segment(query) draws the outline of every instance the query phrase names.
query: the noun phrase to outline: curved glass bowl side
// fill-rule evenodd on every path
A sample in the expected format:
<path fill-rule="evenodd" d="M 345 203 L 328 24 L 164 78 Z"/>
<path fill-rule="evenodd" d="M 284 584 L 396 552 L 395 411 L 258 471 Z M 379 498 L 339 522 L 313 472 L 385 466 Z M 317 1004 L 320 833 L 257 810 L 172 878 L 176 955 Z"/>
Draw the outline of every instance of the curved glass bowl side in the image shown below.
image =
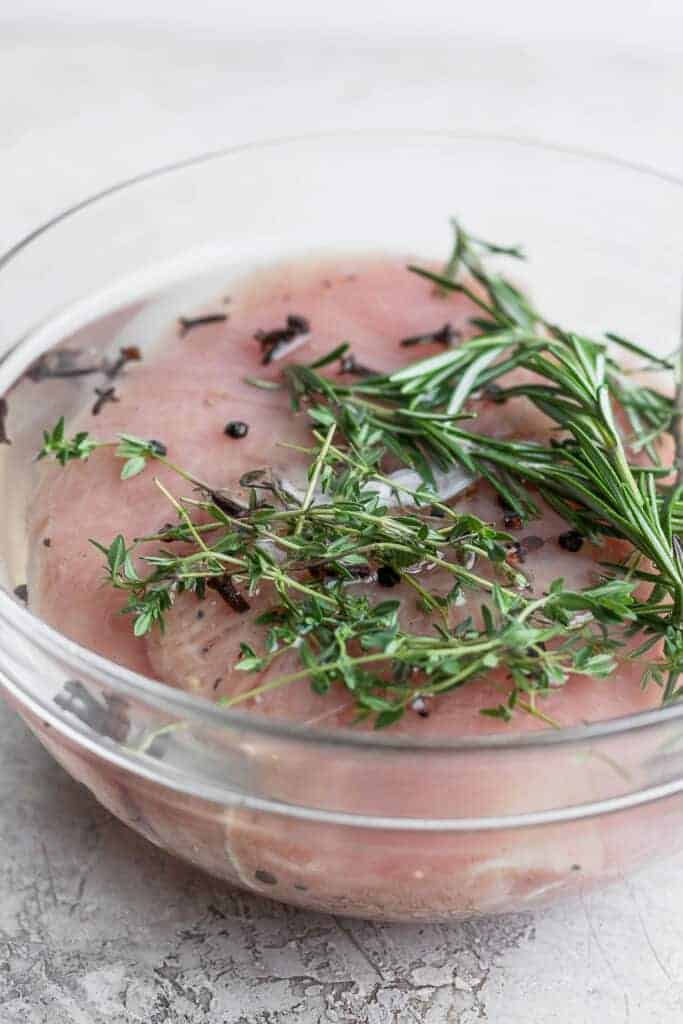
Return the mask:
<path fill-rule="evenodd" d="M 187 695 L 159 684 L 136 688 L 135 674 L 109 671 L 109 663 L 67 641 L 67 654 L 46 645 L 39 631 L 32 641 L 8 628 L 0 616 L 1 682 L 18 708 L 93 757 L 189 796 L 196 795 L 226 806 L 240 805 L 302 819 L 315 818 L 371 828 L 392 827 L 420 831 L 514 829 L 605 814 L 672 796 L 683 789 L 683 723 L 651 711 L 624 731 L 619 722 L 521 737 L 505 734 L 441 744 L 426 742 L 419 746 L 409 739 L 343 730 L 327 733 L 218 708 L 199 706 Z"/>
<path fill-rule="evenodd" d="M 225 803 L 178 790 L 109 761 L 33 716 L 23 704 L 18 709 L 44 745 L 70 774 L 84 783 L 106 808 L 153 843 L 228 882 L 261 894 L 320 911 L 384 920 L 445 920 L 477 914 L 525 910 L 582 890 L 622 879 L 624 874 L 676 848 L 683 826 L 683 800 L 680 795 L 605 815 L 554 821 L 552 815 L 537 825 L 480 829 L 406 830 L 385 819 L 374 819 L 372 827 L 323 814 L 294 817 L 253 805 L 254 801 Z M 421 774 L 429 776 L 429 764 Z"/>
<path fill-rule="evenodd" d="M 479 911 L 508 910 L 611 877 L 673 847 L 681 813 L 683 706 L 551 734 L 424 743 L 345 731 L 334 734 L 222 710 L 106 662 L 51 630 L 0 591 L 0 685 L 52 754 L 112 811 L 152 840 L 226 879 L 289 901 L 329 910 L 396 919 L 434 919 Z M 512 140 L 414 134 L 410 136 L 309 138 L 247 147 L 155 173 L 85 204 L 16 250 L 0 269 L 0 391 L 5 392 L 38 352 L 99 316 L 184 279 L 190 268 L 205 267 L 216 273 L 315 249 L 329 237 L 344 248 L 396 248 L 430 256 L 448 247 L 447 213 L 460 212 L 485 235 L 528 243 L 533 291 L 574 324 L 600 330 L 626 325 L 660 351 L 671 351 L 677 340 L 683 193 L 676 183 L 627 166 Z M 21 581 L 21 545 L 12 534 L 0 546 L 10 584 Z M 27 498 L 1 473 L 6 503 L 20 521 Z M 581 267 L 581 288 L 566 288 L 576 277 Z"/>

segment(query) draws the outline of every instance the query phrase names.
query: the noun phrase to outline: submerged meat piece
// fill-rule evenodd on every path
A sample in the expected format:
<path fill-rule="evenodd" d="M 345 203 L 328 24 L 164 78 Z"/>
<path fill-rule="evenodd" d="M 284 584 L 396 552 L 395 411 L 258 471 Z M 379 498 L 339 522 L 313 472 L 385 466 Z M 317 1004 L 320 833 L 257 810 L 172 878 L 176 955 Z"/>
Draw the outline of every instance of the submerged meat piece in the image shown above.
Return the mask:
<path fill-rule="evenodd" d="M 217 756 L 238 764 L 252 794 L 280 802 L 286 814 L 222 807 L 157 789 L 44 736 L 44 741 L 112 810 L 152 839 L 222 876 L 275 897 L 333 911 L 396 918 L 426 918 L 513 908 L 587 881 L 613 875 L 637 857 L 631 817 L 596 818 L 524 828 L 459 829 L 445 832 L 357 826 L 296 816 L 300 808 L 399 818 L 438 819 L 504 815 L 582 804 L 622 790 L 624 778 L 639 771 L 642 752 L 623 743 L 613 757 L 596 756 L 588 743 L 578 749 L 540 745 L 512 755 L 505 750 L 425 752 L 357 749 L 351 744 L 331 744 L 311 734 L 304 744 L 249 728 L 255 712 L 327 729 L 351 724 L 353 716 L 349 692 L 338 685 L 322 698 L 304 680 L 243 703 L 246 727 L 216 738 Z M 105 404 L 94 422 L 88 409 L 67 429 L 90 429 L 102 438 L 123 431 L 164 442 L 172 459 L 209 484 L 241 497 L 239 479 L 245 471 L 265 467 L 292 484 L 304 481 L 305 460 L 277 442 L 307 443 L 311 435 L 305 414 L 293 416 L 285 393 L 257 390 L 243 381 L 247 374 L 276 379 L 284 360 L 311 361 L 343 341 L 351 341 L 356 368 L 393 369 L 413 360 L 417 352 L 399 341 L 439 330 L 447 323 L 466 332 L 471 306 L 461 296 L 441 297 L 425 281 L 406 272 L 403 260 L 340 260 L 328 265 L 297 265 L 259 273 L 233 288 L 230 318 L 180 335 L 174 326 L 160 342 L 155 358 L 132 368 L 117 386 L 118 404 Z M 119 463 L 108 450 L 65 468 L 42 465 L 30 520 L 31 550 L 29 589 L 33 609 L 68 636 L 122 664 L 209 699 L 231 698 L 300 665 L 295 655 L 284 655 L 262 678 L 235 670 L 242 641 L 260 649 L 264 632 L 253 619 L 273 602 L 266 589 L 249 599 L 251 610 L 242 615 L 211 590 L 204 602 L 183 594 L 168 615 L 166 633 L 135 640 L 129 618 L 117 615 L 123 596 L 102 583 L 102 556 L 86 542 L 90 536 L 108 544 L 118 532 L 130 538 L 159 530 L 174 514 L 152 483 L 153 472 L 177 494 L 191 490 L 160 465 L 122 484 Z M 525 527 L 507 517 L 488 485 L 482 483 L 458 499 L 457 506 L 512 532 L 517 544 L 509 554 L 539 594 L 559 575 L 573 588 L 596 583 L 599 561 L 619 559 L 624 546 L 610 540 L 603 548 L 559 542 L 568 527 L 552 511 Z M 504 666 L 480 681 L 411 709 L 391 730 L 391 736 L 438 740 L 541 729 L 544 723 L 521 714 L 509 725 L 479 715 L 480 708 L 498 704 L 508 687 Z M 638 688 L 639 669 L 628 665 L 608 680 L 573 678 L 565 688 L 538 704 L 562 726 L 600 720 L 654 706 L 660 694 Z M 471 405 L 482 433 L 531 439 L 547 437 L 548 422 L 524 400 L 500 404 L 486 394 Z M 414 590 L 404 582 L 388 591 L 372 581 L 353 585 L 374 598 L 400 597 L 402 625 L 416 630 L 429 627 Z M 268 346 L 272 361 L 263 367 L 263 341 L 293 318 L 311 329 L 295 333 L 291 348 Z M 452 582 L 443 572 L 428 571 L 429 586 L 446 593 Z M 225 424 L 235 421 L 249 425 L 237 440 L 225 434 Z M 420 356 L 444 351 L 439 341 L 419 347 Z M 448 613 L 453 626 L 470 607 L 454 606 Z M 192 730 L 180 731 L 176 742 L 192 744 Z"/>
<path fill-rule="evenodd" d="M 233 289 L 230 320 L 204 323 L 200 331 L 178 333 L 175 327 L 159 343 L 156 357 L 131 369 L 119 387 L 119 403 L 103 405 L 95 422 L 87 409 L 69 430 L 86 429 L 111 438 L 121 431 L 163 441 L 171 459 L 214 487 L 243 498 L 239 480 L 246 471 L 264 467 L 291 485 L 304 485 L 305 457 L 278 442 L 308 444 L 311 430 L 305 413 L 293 414 L 285 392 L 258 389 L 243 380 L 250 375 L 278 378 L 280 363 L 262 367 L 263 341 L 288 324 L 296 324 L 296 352 L 283 352 L 282 360 L 312 361 L 343 341 L 350 341 L 356 362 L 380 370 L 393 369 L 415 358 L 414 350 L 399 343 L 404 338 L 439 330 L 445 321 L 466 334 L 473 306 L 461 296 L 442 297 L 430 284 L 406 271 L 403 260 L 341 260 L 332 265 L 294 265 L 257 273 Z M 97 452 L 86 462 L 42 469 L 29 526 L 32 540 L 29 585 L 32 607 L 53 626 L 113 660 L 210 699 L 232 698 L 266 680 L 236 670 L 241 641 L 262 648 L 264 631 L 253 619 L 274 600 L 267 587 L 250 599 L 251 612 L 241 615 L 212 591 L 201 603 L 192 595 L 181 595 L 168 617 L 166 634 L 155 631 L 146 641 L 133 638 L 130 619 L 117 614 L 125 596 L 103 584 L 102 555 L 86 542 L 91 537 L 108 544 L 118 532 L 128 539 L 157 531 L 173 514 L 164 496 L 153 486 L 151 468 L 131 481 L 119 481 L 120 463 L 106 450 Z M 561 540 L 567 526 L 551 511 L 521 531 L 508 519 L 489 485 L 481 482 L 455 506 L 512 531 L 516 541 L 508 558 L 525 572 L 537 594 L 559 575 L 573 588 L 597 583 L 597 562 L 624 552 L 615 541 L 600 549 L 584 543 L 578 551 Z M 480 708 L 498 704 L 507 689 L 504 667 L 481 682 L 463 688 L 407 715 L 394 730 L 426 736 L 507 730 L 511 727 L 479 714 Z M 542 702 L 544 711 L 562 724 L 598 720 L 654 704 L 657 695 L 637 689 L 635 670 L 627 668 L 617 677 L 601 681 L 574 679 L 566 690 Z M 340 685 L 321 698 L 305 680 L 242 705 L 252 711 L 328 726 L 349 724 L 354 719 L 348 692 Z M 547 420 L 523 399 L 501 405 L 486 394 L 472 404 L 473 429 L 492 435 L 535 439 L 547 436 Z M 429 617 L 418 608 L 418 594 L 403 582 L 390 593 L 401 600 L 402 626 L 417 630 L 431 630 Z M 295 655 L 285 655 L 266 673 L 266 679 L 300 668 Z M 429 587 L 446 594 L 453 582 L 447 573 L 428 572 Z M 155 464 L 154 473 L 177 494 L 180 481 L 168 470 Z M 356 584 L 356 590 L 382 600 L 388 592 L 374 582 Z M 249 425 L 237 444 L 224 433 L 226 421 Z M 521 714 L 513 728 L 541 728 L 543 722 Z M 448 612 L 453 626 L 472 609 L 456 606 Z M 420 356 L 444 350 L 439 341 L 420 347 Z"/>
<path fill-rule="evenodd" d="M 245 471 L 267 466 L 279 477 L 304 479 L 305 458 L 279 446 L 277 442 L 310 443 L 310 431 L 306 415 L 293 416 L 285 393 L 260 390 L 244 382 L 247 375 L 276 379 L 287 360 L 311 361 L 349 338 L 360 361 L 386 370 L 405 364 L 411 358 L 399 344 L 402 332 L 440 325 L 445 314 L 462 322 L 470 311 L 467 302 L 437 298 L 424 281 L 406 272 L 402 261 L 347 260 L 328 266 L 318 264 L 264 271 L 233 288 L 229 321 L 210 323 L 180 336 L 174 323 L 159 341 L 156 358 L 131 367 L 116 391 L 120 402 L 106 404 L 94 419 L 89 406 L 68 430 L 88 429 L 100 437 L 114 437 L 120 430 L 165 442 L 171 458 L 214 487 L 239 492 L 238 481 Z M 29 518 L 33 610 L 70 637 L 118 662 L 148 674 L 151 670 L 143 642 L 132 639 L 129 620 L 118 616 L 122 596 L 102 585 L 102 558 L 87 542 L 89 537 L 108 543 L 120 532 L 128 538 L 156 531 L 173 515 L 167 501 L 152 485 L 150 471 L 123 484 L 119 479 L 121 465 L 108 450 L 95 453 L 87 463 L 71 464 L 66 469 L 42 464 Z M 261 366 L 262 348 L 255 335 L 281 326 L 290 316 L 306 318 L 312 330 L 296 339 L 299 346 L 268 366 Z M 225 423 L 234 420 L 248 423 L 249 431 L 237 444 L 224 434 Z M 179 479 L 162 467 L 154 466 L 157 477 L 177 493 Z M 52 538 L 49 550 L 41 545 L 44 536 Z M 425 348 L 425 354 L 443 350 L 437 345 Z"/>

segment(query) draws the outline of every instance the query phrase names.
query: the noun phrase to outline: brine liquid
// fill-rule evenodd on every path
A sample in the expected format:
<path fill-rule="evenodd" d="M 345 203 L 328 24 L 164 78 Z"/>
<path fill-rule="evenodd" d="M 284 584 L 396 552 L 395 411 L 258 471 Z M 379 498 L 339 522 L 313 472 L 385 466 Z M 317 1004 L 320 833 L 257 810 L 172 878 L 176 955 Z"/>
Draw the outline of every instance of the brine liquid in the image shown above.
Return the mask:
<path fill-rule="evenodd" d="M 27 548 L 26 514 L 36 475 L 35 457 L 42 443 L 43 431 L 53 427 L 62 415 L 68 421 L 89 404 L 96 402 L 96 388 L 103 389 L 123 381 L 110 380 L 103 371 L 77 376 L 45 375 L 35 379 L 38 375 L 37 363 L 42 359 L 53 372 L 62 373 L 114 363 L 122 347 L 138 346 L 144 358 L 149 358 L 164 328 L 206 301 L 221 298 L 228 297 L 235 270 L 226 268 L 205 273 L 199 272 L 165 286 L 155 283 L 147 294 L 140 294 L 140 285 L 131 284 L 130 290 L 136 297 L 125 300 L 125 287 L 116 289 L 118 302 L 112 309 L 110 292 L 88 300 L 87 307 L 60 311 L 49 324 L 40 326 L 10 352 L 12 364 L 24 371 L 16 375 L 8 374 L 8 356 L 0 366 L 0 378 L 8 405 L 6 428 L 11 444 L 0 445 L 0 497 L 2 504 L 0 523 L 0 583 L 10 590 L 26 582 Z"/>

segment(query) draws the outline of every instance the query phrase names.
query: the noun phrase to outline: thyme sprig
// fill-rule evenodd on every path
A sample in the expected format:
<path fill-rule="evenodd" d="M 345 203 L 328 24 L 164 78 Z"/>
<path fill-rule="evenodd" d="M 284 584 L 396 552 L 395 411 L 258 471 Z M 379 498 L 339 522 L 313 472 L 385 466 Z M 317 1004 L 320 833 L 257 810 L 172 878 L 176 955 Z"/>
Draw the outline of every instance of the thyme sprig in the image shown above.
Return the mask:
<path fill-rule="evenodd" d="M 167 449 L 164 443 L 154 439 L 146 440 L 127 433 L 120 433 L 116 440 L 101 441 L 94 438 L 87 432 L 79 432 L 71 438 L 65 437 L 65 420 L 62 416 L 52 430 L 43 432 L 43 443 L 36 457 L 38 461 L 51 456 L 63 467 L 69 462 L 87 460 L 97 449 L 113 448 L 116 457 L 125 460 L 121 472 L 121 479 L 126 480 L 136 476 L 144 470 L 150 460 L 156 460 L 166 465 L 179 475 L 190 482 L 204 488 L 208 486 L 167 459 Z"/>
<path fill-rule="evenodd" d="M 614 669 L 620 640 L 608 635 L 608 627 L 633 625 L 633 580 L 612 580 L 584 592 L 568 591 L 559 579 L 544 597 L 533 599 L 518 589 L 525 581 L 514 569 L 508 585 L 502 585 L 495 569 L 511 571 L 505 560 L 507 536 L 479 519 L 447 509 L 445 520 L 426 511 L 392 512 L 371 492 L 363 492 L 364 473 L 358 469 L 332 476 L 323 472 L 338 460 L 327 433 L 326 457 L 313 462 L 311 476 L 328 479 L 330 503 L 316 504 L 304 499 L 297 508 L 253 508 L 248 516 L 231 523 L 215 504 L 200 503 L 209 520 L 197 526 L 172 498 L 181 522 L 169 530 L 172 539 L 193 546 L 185 553 L 163 549 L 152 554 L 139 554 L 154 537 L 142 537 L 129 547 L 120 535 L 108 547 L 96 544 L 106 558 L 109 582 L 129 595 L 123 610 L 134 615 L 134 634 L 141 636 L 160 625 L 178 594 L 189 590 L 202 598 L 213 580 L 226 578 L 253 593 L 265 586 L 272 589 L 274 605 L 257 620 L 266 633 L 261 654 L 244 644 L 237 670 L 262 673 L 288 652 L 295 652 L 303 669 L 269 680 L 226 702 L 232 704 L 308 678 L 315 691 L 323 694 L 337 681 L 348 687 L 359 718 L 373 716 L 377 728 L 394 723 L 417 696 L 435 697 L 503 664 L 511 680 L 498 705 L 485 711 L 507 720 L 516 708 L 549 721 L 536 706 L 537 696 L 565 683 L 570 674 L 608 675 Z M 419 600 L 426 613 L 433 613 L 434 634 L 417 634 L 401 629 L 398 599 L 375 603 L 353 585 L 374 576 L 373 569 L 390 564 L 399 577 L 411 581 L 413 571 L 422 570 Z M 479 609 L 480 626 L 469 616 L 450 628 L 447 612 L 461 603 L 464 590 L 490 595 Z M 430 587 L 426 566 L 437 567 L 453 582 L 445 593 Z M 134 563 L 135 555 L 150 570 L 144 574 Z M 475 572 L 469 556 L 482 561 L 482 569 Z"/>
<path fill-rule="evenodd" d="M 568 591 L 559 580 L 545 597 L 533 600 L 523 591 L 527 580 L 505 560 L 511 537 L 474 516 L 461 514 L 439 502 L 430 487 L 411 489 L 378 471 L 380 451 L 372 446 L 372 431 L 366 427 L 358 448 L 334 439 L 335 426 L 315 433 L 307 492 L 299 502 L 282 490 L 278 504 L 264 506 L 252 501 L 246 515 L 234 519 L 211 499 L 177 499 L 161 485 L 179 520 L 160 533 L 141 537 L 130 544 L 119 534 L 109 546 L 92 541 L 105 557 L 109 584 L 128 595 L 122 611 L 133 616 L 136 637 L 164 625 L 165 617 L 179 593 L 192 592 L 202 599 L 215 581 L 226 580 L 250 593 L 269 587 L 274 604 L 259 620 L 266 636 L 261 654 L 243 644 L 238 670 L 262 673 L 287 652 L 295 652 L 303 669 L 258 685 L 229 704 L 308 678 L 315 691 L 324 693 L 337 681 L 348 688 L 359 718 L 372 717 L 379 728 L 394 723 L 417 696 L 434 697 L 504 663 L 511 679 L 498 705 L 485 711 L 507 720 L 516 708 L 550 721 L 536 705 L 537 696 L 563 684 L 571 673 L 607 674 L 614 669 L 617 641 L 606 634 L 608 625 L 632 626 L 633 581 L 615 580 L 583 593 Z M 417 587 L 419 604 L 433 620 L 435 634 L 415 634 L 401 628 L 397 599 L 374 604 L 355 585 L 374 579 L 383 566 Z M 489 595 L 478 611 L 480 626 L 469 616 L 452 627 L 452 612 L 462 603 L 465 591 Z M 412 503 L 412 508 L 389 508 L 367 483 L 387 482 Z M 440 587 L 430 584 L 430 570 L 440 569 Z M 166 545 L 149 553 L 149 545 L 158 542 Z M 444 593 L 443 579 L 451 579 Z"/>
<path fill-rule="evenodd" d="M 284 621 L 275 616 L 263 616 L 264 624 L 272 623 L 266 654 L 259 657 L 249 648 L 237 667 L 247 671 L 264 671 L 283 650 L 296 649 L 304 666 L 300 671 L 279 677 L 225 702 L 232 706 L 257 695 L 309 678 L 316 692 L 324 693 L 340 678 L 354 696 L 359 718 L 374 714 L 377 728 L 396 722 L 417 696 L 431 698 L 462 686 L 471 679 L 504 665 L 512 683 L 502 703 L 483 712 L 509 721 L 516 706 L 552 724 L 556 724 L 536 707 L 536 697 L 566 682 L 570 673 L 606 677 L 615 668 L 617 643 L 594 629 L 598 620 L 622 622 L 630 618 L 631 585 L 613 582 L 578 595 L 565 591 L 560 580 L 548 595 L 534 603 L 494 585 L 492 589 L 493 605 L 481 605 L 484 627 L 477 628 L 469 616 L 450 634 L 440 629 L 437 635 L 406 633 L 400 629 L 398 617 L 399 601 L 385 601 L 371 607 L 367 598 L 340 594 L 340 606 L 331 610 L 313 598 L 297 604 Z M 589 611 L 591 626 L 575 614 L 580 610 Z"/>

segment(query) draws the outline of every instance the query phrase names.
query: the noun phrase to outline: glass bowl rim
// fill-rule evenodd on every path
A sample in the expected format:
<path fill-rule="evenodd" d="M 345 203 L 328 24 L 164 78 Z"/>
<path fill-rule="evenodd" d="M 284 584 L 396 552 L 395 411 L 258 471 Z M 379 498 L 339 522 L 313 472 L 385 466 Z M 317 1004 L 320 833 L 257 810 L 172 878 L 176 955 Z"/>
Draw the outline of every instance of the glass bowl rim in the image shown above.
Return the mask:
<path fill-rule="evenodd" d="M 32 644 L 38 643 L 48 654 L 55 650 L 73 664 L 84 663 L 84 667 L 106 678 L 107 687 L 129 697 L 146 699 L 155 707 L 205 724 L 230 726 L 271 737 L 327 746 L 440 753 L 472 752 L 476 750 L 521 750 L 543 746 L 571 745 L 650 728 L 658 724 L 683 718 L 683 704 L 622 716 L 588 724 L 523 734 L 513 732 L 448 738 L 427 739 L 357 731 L 350 728 L 322 729 L 218 705 L 121 666 L 66 637 L 16 601 L 8 591 L 0 586 L 0 618 Z M 153 168 L 123 179 L 74 203 L 39 225 L 0 255 L 0 271 L 31 244 L 54 227 L 111 196 L 172 173 L 183 171 L 209 162 L 256 151 L 314 143 L 350 141 L 376 144 L 393 140 L 428 142 L 478 142 L 530 149 L 600 165 L 606 165 L 676 187 L 683 187 L 683 178 L 652 165 L 592 149 L 548 141 L 534 137 L 488 133 L 417 129 L 413 130 L 311 132 L 268 138 L 222 147 Z M 69 733 L 73 727 L 55 707 L 50 717 L 59 720 Z M 20 337 L 0 358 L 4 360 L 23 341 Z M 14 686 L 32 701 L 35 697 L 15 681 Z"/>

